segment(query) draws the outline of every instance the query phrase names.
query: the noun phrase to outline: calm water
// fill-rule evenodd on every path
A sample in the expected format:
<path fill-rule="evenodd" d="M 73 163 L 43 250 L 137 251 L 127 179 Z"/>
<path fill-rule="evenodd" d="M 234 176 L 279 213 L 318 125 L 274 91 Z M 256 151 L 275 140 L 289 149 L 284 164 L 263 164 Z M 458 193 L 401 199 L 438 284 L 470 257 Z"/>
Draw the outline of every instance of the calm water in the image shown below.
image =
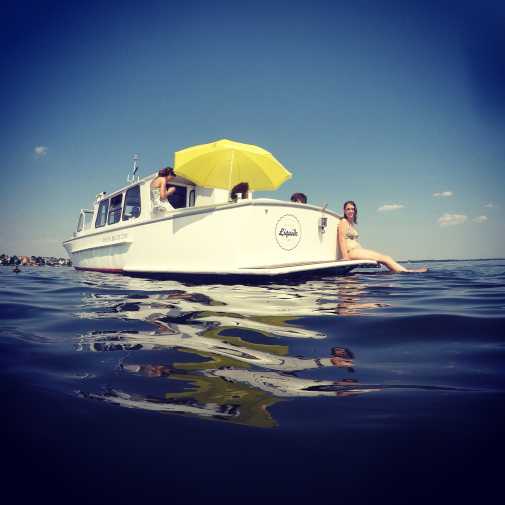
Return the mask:
<path fill-rule="evenodd" d="M 6 267 L 0 269 L 0 365 L 3 405 L 5 482 L 21 500 L 49 498 L 60 501 L 131 503 L 160 498 L 170 503 L 216 502 L 230 499 L 259 503 L 312 500 L 393 503 L 456 503 L 489 498 L 501 487 L 505 400 L 505 260 L 430 263 L 428 274 L 394 274 L 372 271 L 285 283 L 258 285 L 195 284 L 78 272 L 68 268 L 25 268 L 17 275 Z"/>

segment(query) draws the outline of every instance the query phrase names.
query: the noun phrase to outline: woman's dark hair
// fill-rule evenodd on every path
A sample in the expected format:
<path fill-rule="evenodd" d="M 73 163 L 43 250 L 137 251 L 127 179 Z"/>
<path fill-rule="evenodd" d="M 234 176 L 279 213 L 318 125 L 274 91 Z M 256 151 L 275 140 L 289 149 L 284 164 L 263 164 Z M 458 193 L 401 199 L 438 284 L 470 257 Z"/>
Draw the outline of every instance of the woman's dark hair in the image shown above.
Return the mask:
<path fill-rule="evenodd" d="M 293 202 L 297 202 L 306 204 L 307 202 L 307 198 L 305 194 L 301 193 L 293 193 L 290 199 Z"/>
<path fill-rule="evenodd" d="M 354 209 L 354 217 L 353 221 L 356 225 L 357 223 L 357 221 L 358 211 L 356 203 L 353 201 L 346 201 L 343 206 L 344 214 L 344 218 L 345 216 L 345 207 L 350 204 L 353 205 Z"/>
<path fill-rule="evenodd" d="M 241 193 L 243 199 L 247 199 L 248 195 L 249 188 L 249 184 L 246 182 L 241 182 L 233 187 L 231 191 L 231 195 L 230 195 L 232 200 L 236 200 L 238 192 L 239 193 Z"/>
<path fill-rule="evenodd" d="M 175 173 L 173 168 L 171 167 L 167 167 L 159 170 L 158 175 L 159 177 L 174 176 L 175 176 Z"/>

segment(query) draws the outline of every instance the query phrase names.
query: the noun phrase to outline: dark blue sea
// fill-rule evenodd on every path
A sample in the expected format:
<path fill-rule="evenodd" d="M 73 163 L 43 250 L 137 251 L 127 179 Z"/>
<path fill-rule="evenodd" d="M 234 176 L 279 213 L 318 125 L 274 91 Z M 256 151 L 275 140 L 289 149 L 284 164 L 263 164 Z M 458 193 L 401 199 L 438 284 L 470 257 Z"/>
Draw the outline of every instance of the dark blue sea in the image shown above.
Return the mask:
<path fill-rule="evenodd" d="M 427 262 L 427 274 L 393 274 L 376 270 L 360 271 L 344 276 L 328 276 L 262 284 L 216 284 L 147 279 L 75 271 L 65 267 L 26 267 L 17 275 L 8 267 L 0 267 L 0 360 L 2 411 L 2 496 L 15 495 L 17 503 L 256 503 L 313 502 L 338 503 L 497 503 L 503 485 L 505 388 L 505 260 Z"/>

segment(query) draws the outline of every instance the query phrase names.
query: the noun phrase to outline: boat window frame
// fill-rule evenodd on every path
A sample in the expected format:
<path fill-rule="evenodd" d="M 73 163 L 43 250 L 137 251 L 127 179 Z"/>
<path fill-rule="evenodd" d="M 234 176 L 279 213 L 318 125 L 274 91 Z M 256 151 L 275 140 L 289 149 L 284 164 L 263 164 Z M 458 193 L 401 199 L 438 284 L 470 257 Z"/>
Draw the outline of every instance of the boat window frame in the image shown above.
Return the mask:
<path fill-rule="evenodd" d="M 82 211 L 84 218 L 83 226 L 83 230 L 85 230 L 91 227 L 93 216 L 93 212 L 92 210 L 84 209 Z"/>
<path fill-rule="evenodd" d="M 188 198 L 187 206 L 188 208 L 195 207 L 196 201 L 196 191 L 193 187 L 193 189 L 191 189 L 189 193 Z"/>
<path fill-rule="evenodd" d="M 109 198 L 100 201 L 97 211 L 97 216 L 95 220 L 95 228 L 99 228 L 103 227 L 107 225 L 108 218 L 109 204 Z M 99 223 L 100 216 L 101 218 L 103 213 L 103 222 Z M 104 208 L 105 207 L 106 211 L 101 213 L 101 209 Z"/>
<path fill-rule="evenodd" d="M 127 221 L 131 219 L 135 219 L 139 217 L 141 213 L 142 205 L 142 199 L 141 195 L 140 184 L 136 184 L 125 191 L 125 193 L 123 202 L 122 221 Z M 132 205 L 132 209 L 134 208 L 138 208 L 138 215 L 129 215 L 131 216 L 126 215 L 126 210 L 128 199 L 128 194 L 134 190 L 138 190 L 138 205 Z"/>
<path fill-rule="evenodd" d="M 93 211 L 85 209 L 81 209 L 76 230 L 76 233 L 80 233 L 85 230 L 91 228 L 92 221 L 93 217 Z"/>
<path fill-rule="evenodd" d="M 76 231 L 78 233 L 82 231 L 84 226 L 84 213 L 81 211 L 79 215 Z"/>
<path fill-rule="evenodd" d="M 109 199 L 110 201 L 108 212 L 107 223 L 110 226 L 119 223 L 121 219 L 124 198 L 123 197 L 123 191 L 114 195 L 111 195 Z M 113 207 L 113 201 L 118 199 L 120 197 L 120 204 Z M 114 216 L 115 221 L 111 222 L 111 216 Z"/>

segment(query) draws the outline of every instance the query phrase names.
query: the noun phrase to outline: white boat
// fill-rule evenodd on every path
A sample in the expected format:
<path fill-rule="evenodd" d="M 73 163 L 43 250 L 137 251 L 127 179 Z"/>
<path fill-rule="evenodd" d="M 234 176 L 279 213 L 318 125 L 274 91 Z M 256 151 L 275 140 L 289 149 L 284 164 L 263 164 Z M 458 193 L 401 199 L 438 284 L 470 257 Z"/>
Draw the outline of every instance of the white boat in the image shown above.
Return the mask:
<path fill-rule="evenodd" d="M 179 276 L 186 275 L 268 277 L 314 272 L 346 273 L 357 267 L 377 267 L 375 261 L 337 260 L 337 228 L 339 216 L 325 207 L 267 198 L 254 198 L 252 191 L 245 199 L 230 200 L 230 192 L 224 189 L 200 187 L 181 177 L 177 177 L 170 182 L 177 189 L 165 207 L 157 206 L 151 198 L 150 184 L 156 174 L 141 178 L 129 177 L 127 185 L 109 194 L 102 193 L 97 196 L 91 210 L 81 210 L 76 231 L 63 244 L 76 269 L 130 274 Z"/>

